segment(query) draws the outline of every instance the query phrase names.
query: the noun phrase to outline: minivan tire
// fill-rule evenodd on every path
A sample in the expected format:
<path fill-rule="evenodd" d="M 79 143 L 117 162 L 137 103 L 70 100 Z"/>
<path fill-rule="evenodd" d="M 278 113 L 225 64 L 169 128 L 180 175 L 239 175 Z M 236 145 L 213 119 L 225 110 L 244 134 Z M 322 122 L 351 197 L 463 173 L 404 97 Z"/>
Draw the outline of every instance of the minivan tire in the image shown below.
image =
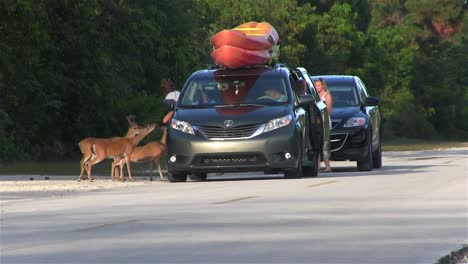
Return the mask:
<path fill-rule="evenodd" d="M 207 178 L 207 173 L 194 173 L 190 175 L 189 178 L 194 181 L 205 181 Z"/>
<path fill-rule="evenodd" d="M 287 171 L 284 172 L 284 178 L 289 179 L 298 179 L 303 177 L 303 166 L 302 148 L 302 144 L 299 144 L 299 149 L 297 166 L 296 169 Z"/>
<path fill-rule="evenodd" d="M 303 169 L 303 176 L 306 177 L 314 177 L 318 176 L 318 169 L 319 171 L 318 164 L 318 157 L 319 153 L 311 150 L 311 152 L 313 153 L 309 154 L 309 158 L 313 165 L 311 166 L 304 166 Z"/>
<path fill-rule="evenodd" d="M 176 182 L 186 182 L 187 180 L 187 174 L 183 173 L 170 173 L 169 172 L 168 177 L 169 182 L 173 183 Z"/>

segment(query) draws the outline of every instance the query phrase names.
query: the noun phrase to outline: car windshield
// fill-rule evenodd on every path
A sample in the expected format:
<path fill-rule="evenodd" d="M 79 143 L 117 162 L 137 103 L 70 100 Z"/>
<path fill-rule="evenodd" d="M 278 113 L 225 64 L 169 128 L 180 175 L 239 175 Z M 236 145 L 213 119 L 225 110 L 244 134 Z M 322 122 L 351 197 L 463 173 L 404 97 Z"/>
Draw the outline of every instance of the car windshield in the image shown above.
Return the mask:
<path fill-rule="evenodd" d="M 355 87 L 351 84 L 343 83 L 336 83 L 336 84 L 329 82 L 327 82 L 327 86 L 331 93 L 333 97 L 333 107 L 337 107 L 358 106 L 359 103 Z"/>
<path fill-rule="evenodd" d="M 179 107 L 203 108 L 210 107 L 252 106 L 253 105 L 271 105 L 284 104 L 288 102 L 288 90 L 285 80 L 280 76 L 271 76 L 264 75 L 223 76 L 201 77 L 196 77 L 189 81 L 181 96 Z"/>

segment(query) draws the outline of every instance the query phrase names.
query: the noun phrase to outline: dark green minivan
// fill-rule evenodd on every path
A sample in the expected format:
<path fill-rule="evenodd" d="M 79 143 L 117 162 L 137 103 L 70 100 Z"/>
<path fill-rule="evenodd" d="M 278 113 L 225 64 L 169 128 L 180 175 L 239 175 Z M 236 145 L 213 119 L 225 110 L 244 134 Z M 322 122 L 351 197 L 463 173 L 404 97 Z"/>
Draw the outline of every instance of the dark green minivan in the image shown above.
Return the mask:
<path fill-rule="evenodd" d="M 168 99 L 164 103 L 174 110 L 174 115 L 168 126 L 167 148 L 167 164 L 169 182 L 182 182 L 187 180 L 188 175 L 191 180 L 202 181 L 207 179 L 207 173 L 213 173 L 261 171 L 275 173 L 284 173 L 285 178 L 298 178 L 317 175 L 317 157 L 321 150 L 323 134 L 322 109 L 317 104 L 316 98 L 309 94 L 300 95 L 298 84 L 302 79 L 300 72 L 280 64 L 270 67 L 265 65 L 233 70 L 225 69 L 210 69 L 197 71 L 191 75 L 185 84 L 177 103 Z"/>

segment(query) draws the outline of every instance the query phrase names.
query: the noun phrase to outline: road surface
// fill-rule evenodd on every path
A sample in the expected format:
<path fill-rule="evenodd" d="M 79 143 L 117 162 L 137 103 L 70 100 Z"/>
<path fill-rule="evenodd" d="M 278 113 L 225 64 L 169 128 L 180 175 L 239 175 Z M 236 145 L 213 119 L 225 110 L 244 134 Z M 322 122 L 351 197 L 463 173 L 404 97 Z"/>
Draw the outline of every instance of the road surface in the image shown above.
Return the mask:
<path fill-rule="evenodd" d="M 261 263 L 431 263 L 468 242 L 467 180 L 468 176 L 467 148 L 434 151 L 384 152 L 383 167 L 371 172 L 358 172 L 352 162 L 331 162 L 335 172 L 316 177 L 293 180 L 281 179 L 280 175 L 246 174 L 210 175 L 208 182 L 167 183 L 155 182 L 117 188 L 78 192 L 56 195 L 19 196 L 5 191 L 1 196 L 0 243 L 0 263 Z M 98 178 L 94 185 L 108 180 Z"/>

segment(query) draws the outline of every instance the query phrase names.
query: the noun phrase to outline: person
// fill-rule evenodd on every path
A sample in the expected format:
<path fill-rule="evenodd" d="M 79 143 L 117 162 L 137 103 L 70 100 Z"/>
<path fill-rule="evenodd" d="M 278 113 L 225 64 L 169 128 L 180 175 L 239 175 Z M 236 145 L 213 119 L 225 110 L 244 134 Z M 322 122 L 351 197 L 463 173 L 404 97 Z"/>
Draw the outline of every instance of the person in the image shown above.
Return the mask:
<path fill-rule="evenodd" d="M 265 95 L 259 98 L 260 99 L 266 98 L 271 99 L 278 102 L 285 102 L 287 99 L 286 95 L 284 95 L 281 88 L 277 87 L 273 87 L 271 88 L 267 88 L 265 91 Z"/>
<path fill-rule="evenodd" d="M 163 79 L 161 82 L 160 88 L 165 96 L 165 100 L 172 99 L 176 104 L 180 95 L 180 92 L 175 89 L 175 83 L 170 79 Z M 165 115 L 162 122 L 164 124 L 168 123 L 172 118 L 173 114 L 173 111 L 171 111 Z"/>
<path fill-rule="evenodd" d="M 170 99 L 175 100 L 173 101 L 177 102 L 180 95 L 180 92 L 175 89 L 175 83 L 170 79 L 163 79 L 161 82 L 160 88 L 165 96 L 165 100 Z"/>
<path fill-rule="evenodd" d="M 220 102 L 218 102 L 218 98 L 219 92 L 216 90 L 202 90 L 201 93 L 201 98 L 200 103 L 203 104 L 216 104 Z"/>
<path fill-rule="evenodd" d="M 320 78 L 314 81 L 314 85 L 316 89 L 321 100 L 325 102 L 328 112 L 330 117 L 332 111 L 333 99 L 331 94 L 329 91 L 327 86 L 325 82 L 322 78 Z M 332 171 L 330 163 L 330 140 L 328 139 L 324 139 L 323 151 L 322 155 L 322 159 L 325 165 L 325 168 L 320 170 L 323 172 L 327 173 Z M 321 162 L 319 158 L 318 164 L 320 168 Z M 331 122 L 329 119 L 329 123 L 331 127 Z"/>
<path fill-rule="evenodd" d="M 307 84 L 305 80 L 304 79 L 300 79 L 297 83 L 297 93 L 299 96 L 306 95 L 307 93 Z"/>

